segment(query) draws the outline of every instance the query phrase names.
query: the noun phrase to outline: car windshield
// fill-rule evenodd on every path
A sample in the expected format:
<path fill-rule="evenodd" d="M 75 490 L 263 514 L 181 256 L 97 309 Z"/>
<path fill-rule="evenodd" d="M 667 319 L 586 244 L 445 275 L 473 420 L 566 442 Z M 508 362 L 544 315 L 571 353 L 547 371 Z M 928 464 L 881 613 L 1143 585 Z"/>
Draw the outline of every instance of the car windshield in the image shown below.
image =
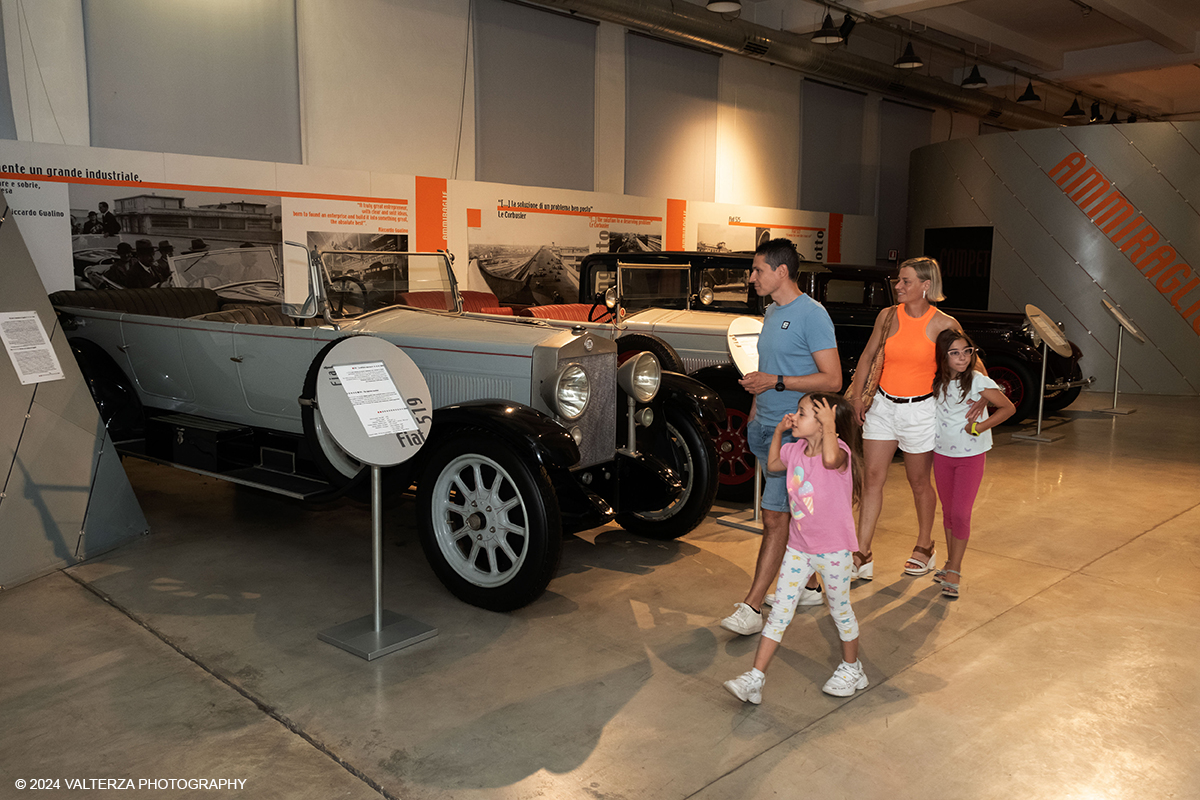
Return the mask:
<path fill-rule="evenodd" d="M 336 317 L 350 317 L 392 306 L 404 306 L 442 311 L 456 311 L 458 307 L 455 284 L 450 271 L 449 261 L 443 253 L 403 253 L 387 251 L 361 251 L 321 250 L 320 254 L 328 281 L 328 296 L 331 314 Z"/>
<path fill-rule="evenodd" d="M 630 312 L 650 308 L 686 309 L 691 292 L 690 279 L 690 267 L 686 265 L 643 265 L 618 263 L 620 278 L 620 300 L 623 308 Z"/>
<path fill-rule="evenodd" d="M 216 289 L 233 284 L 255 281 L 267 281 L 278 282 L 280 278 L 279 269 L 271 247 L 249 247 L 206 251 L 171 257 L 171 265 L 175 285 L 183 287 L 204 287 Z"/>
<path fill-rule="evenodd" d="M 701 285 L 713 290 L 712 303 L 705 307 L 714 310 L 750 314 L 761 314 L 761 305 L 756 292 L 749 282 L 750 268 L 728 267 L 705 267 L 700 272 Z"/>

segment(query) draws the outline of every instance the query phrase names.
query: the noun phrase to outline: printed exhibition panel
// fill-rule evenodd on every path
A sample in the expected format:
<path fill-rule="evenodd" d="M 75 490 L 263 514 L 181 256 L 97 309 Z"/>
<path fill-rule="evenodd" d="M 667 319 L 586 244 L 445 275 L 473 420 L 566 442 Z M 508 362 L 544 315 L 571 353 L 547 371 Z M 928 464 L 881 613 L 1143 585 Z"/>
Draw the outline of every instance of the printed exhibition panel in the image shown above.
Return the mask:
<path fill-rule="evenodd" d="M 933 145 L 913 151 L 910 193 L 910 242 L 930 242 L 929 232 L 955 228 L 991 228 L 988 306 L 995 311 L 1023 311 L 1026 304 L 1034 304 L 1064 326 L 1067 336 L 1081 348 L 1083 374 L 1097 377 L 1096 389 L 1113 389 L 1120 325 L 1103 302 L 1112 303 L 1134 322 L 1147 341 L 1141 344 L 1126 332 L 1122 342 L 1120 391 L 1189 395 L 1200 394 L 1200 178 L 1200 122 L 1100 125 L 995 134 Z M 946 305 L 958 305 L 952 295 Z"/>
<path fill-rule="evenodd" d="M 327 251 L 449 251 L 457 258 L 454 271 L 463 288 L 496 293 L 500 301 L 527 304 L 575 301 L 578 295 L 578 263 L 587 253 L 698 249 L 716 251 L 752 250 L 763 239 L 782 235 L 794 240 L 805 260 L 836 263 L 874 263 L 874 217 L 440 179 L 240 160 L 5 141 L 0 143 L 0 187 L 26 240 L 47 290 L 246 285 L 246 301 L 277 301 L 282 242 L 290 241 Z M 326 260 L 334 280 L 346 287 L 397 266 L 386 259 L 335 255 Z M 421 276 L 404 276 L 416 286 Z"/>

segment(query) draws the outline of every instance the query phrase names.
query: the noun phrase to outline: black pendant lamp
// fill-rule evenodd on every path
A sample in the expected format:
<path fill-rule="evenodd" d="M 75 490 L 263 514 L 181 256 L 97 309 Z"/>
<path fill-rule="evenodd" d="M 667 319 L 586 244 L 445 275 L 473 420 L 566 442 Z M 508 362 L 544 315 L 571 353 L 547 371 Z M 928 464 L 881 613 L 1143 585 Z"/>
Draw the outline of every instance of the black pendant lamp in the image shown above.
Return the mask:
<path fill-rule="evenodd" d="M 731 13 L 740 13 L 742 6 L 740 0 L 711 0 L 706 4 L 706 9 L 711 12 L 724 14 Z"/>
<path fill-rule="evenodd" d="M 917 56 L 910 40 L 907 44 L 902 56 L 895 62 L 893 66 L 898 69 L 916 69 L 924 66 L 924 62 Z"/>
<path fill-rule="evenodd" d="M 831 14 L 827 12 L 821 28 L 812 35 L 811 41 L 818 44 L 822 44 L 833 45 L 841 43 L 844 39 L 839 30 L 834 26 Z"/>
<path fill-rule="evenodd" d="M 1075 118 L 1085 116 L 1085 113 L 1079 104 L 1078 97 L 1075 97 L 1071 105 L 1063 115 L 1064 118 Z"/>
<path fill-rule="evenodd" d="M 1030 80 L 1027 85 L 1026 89 L 1021 96 L 1017 98 L 1017 102 L 1022 103 L 1034 103 L 1041 102 L 1041 98 L 1035 91 Z"/>
<path fill-rule="evenodd" d="M 985 88 L 988 84 L 987 80 L 981 75 L 977 64 L 972 67 L 972 69 L 968 76 L 963 81 L 961 85 L 963 89 L 980 89 Z"/>

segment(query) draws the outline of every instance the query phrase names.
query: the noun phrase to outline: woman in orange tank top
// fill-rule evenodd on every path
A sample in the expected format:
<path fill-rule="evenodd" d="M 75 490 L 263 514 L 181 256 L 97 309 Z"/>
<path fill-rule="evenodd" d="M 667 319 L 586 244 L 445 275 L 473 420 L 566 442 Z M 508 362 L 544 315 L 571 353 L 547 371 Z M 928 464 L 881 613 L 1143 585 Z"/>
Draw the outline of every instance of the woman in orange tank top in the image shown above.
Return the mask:
<path fill-rule="evenodd" d="M 918 541 L 904 568 L 906 574 L 921 575 L 933 570 L 936 562 L 931 535 L 937 500 L 930 476 L 932 466 L 935 412 L 932 384 L 936 372 L 935 341 L 941 330 L 962 328 L 954 318 L 938 310 L 933 304 L 943 299 L 940 271 L 934 258 L 914 258 L 901 263 L 895 287 L 899 305 L 879 312 L 871 337 L 858 361 L 861 368 L 856 370 L 849 393 L 859 422 L 863 424 L 864 482 L 858 520 L 859 552 L 854 554 L 856 580 L 873 578 L 871 545 L 882 506 L 883 490 L 889 466 L 898 447 L 903 451 L 906 474 L 913 494 L 918 520 Z M 864 412 L 861 394 L 870 366 L 879 347 L 885 347 L 880 388 L 868 411 Z"/>

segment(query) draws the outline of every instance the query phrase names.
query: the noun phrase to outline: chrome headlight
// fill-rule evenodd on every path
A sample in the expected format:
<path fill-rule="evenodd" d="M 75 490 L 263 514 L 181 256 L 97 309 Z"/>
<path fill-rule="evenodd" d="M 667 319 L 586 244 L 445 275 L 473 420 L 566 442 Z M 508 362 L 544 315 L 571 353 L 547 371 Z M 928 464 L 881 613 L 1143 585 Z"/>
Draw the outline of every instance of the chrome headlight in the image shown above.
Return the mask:
<path fill-rule="evenodd" d="M 543 398 L 550 407 L 554 408 L 557 414 L 565 419 L 572 420 L 579 418 L 585 411 L 591 394 L 590 383 L 586 372 L 579 364 L 568 364 L 556 373 L 550 380 L 543 384 Z"/>
<path fill-rule="evenodd" d="M 618 368 L 617 376 L 619 387 L 639 402 L 648 402 L 654 398 L 661 382 L 661 368 L 658 360 L 651 352 L 642 352 L 630 358 Z"/>

